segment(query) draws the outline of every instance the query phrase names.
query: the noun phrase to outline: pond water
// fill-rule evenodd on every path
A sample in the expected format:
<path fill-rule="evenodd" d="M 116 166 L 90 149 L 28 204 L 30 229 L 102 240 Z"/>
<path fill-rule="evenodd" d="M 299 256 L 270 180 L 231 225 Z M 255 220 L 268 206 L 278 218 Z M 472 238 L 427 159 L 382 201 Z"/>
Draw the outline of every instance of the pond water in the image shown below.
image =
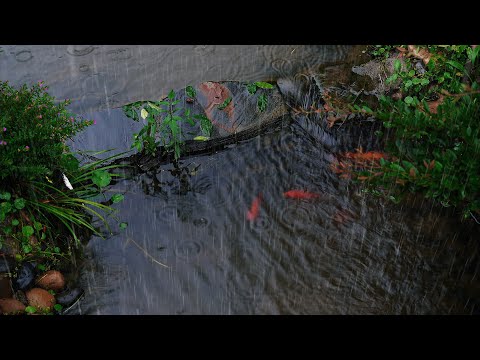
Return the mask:
<path fill-rule="evenodd" d="M 329 143 L 318 123 L 307 117 L 299 117 L 281 129 L 229 147 L 212 155 L 192 156 L 181 161 L 184 172 L 174 175 L 172 165 L 163 165 L 144 173 L 135 173 L 110 187 L 108 191 L 125 193 L 125 201 L 115 205 L 119 210 L 118 218 L 128 223 L 128 228 L 104 239 L 93 237 L 85 247 L 86 258 L 81 266 L 79 282 L 86 292 L 85 296 L 69 313 L 76 314 L 478 314 L 480 294 L 478 251 L 478 231 L 458 222 L 454 215 L 418 198 L 405 205 L 386 203 L 364 194 L 361 188 L 338 178 L 329 168 L 335 151 L 341 148 L 355 149 L 359 144 L 358 138 L 342 136 L 340 144 Z M 209 80 L 235 80 L 250 81 L 296 78 L 315 72 L 322 75 L 352 58 L 350 46 L 257 46 L 76 46 L 2 46 L 0 53 L 0 77 L 16 83 L 45 80 L 55 96 L 74 99 L 75 110 L 97 120 L 97 124 L 76 139 L 73 148 L 86 150 L 112 148 L 122 151 L 129 148 L 132 134 L 140 126 L 126 118 L 118 107 L 130 101 L 142 99 L 157 99 L 170 89 Z M 302 189 L 321 194 L 319 198 L 307 200 L 285 199 L 282 193 L 292 189 Z M 250 223 L 245 214 L 258 194 L 263 194 L 259 218 Z M 361 141 L 367 147 L 373 143 L 373 134 Z"/>

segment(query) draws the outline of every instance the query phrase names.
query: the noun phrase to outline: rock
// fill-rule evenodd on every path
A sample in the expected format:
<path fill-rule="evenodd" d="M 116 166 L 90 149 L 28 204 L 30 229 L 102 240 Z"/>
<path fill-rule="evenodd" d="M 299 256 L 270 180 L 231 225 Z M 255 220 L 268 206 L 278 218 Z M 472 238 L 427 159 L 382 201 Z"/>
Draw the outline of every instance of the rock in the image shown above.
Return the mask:
<path fill-rule="evenodd" d="M 0 313 L 3 314 L 12 314 L 23 313 L 25 309 L 25 305 L 19 301 L 15 299 L 11 298 L 7 299 L 0 299 Z"/>
<path fill-rule="evenodd" d="M 375 89 L 369 93 L 378 97 L 388 92 L 394 91 L 399 88 L 400 80 L 398 80 L 393 83 L 387 84 L 386 81 L 387 78 L 394 73 L 394 64 L 396 60 L 400 61 L 402 70 L 406 69 L 405 61 L 403 59 L 399 59 L 391 57 L 383 61 L 373 60 L 361 65 L 352 67 L 352 72 L 358 75 L 362 76 L 366 76 L 370 77 L 375 84 Z"/>
<path fill-rule="evenodd" d="M 60 294 L 57 295 L 56 298 L 57 303 L 61 304 L 64 308 L 70 307 L 82 297 L 84 293 L 84 290 L 79 288 L 74 288 L 72 289 L 68 289 Z"/>
<path fill-rule="evenodd" d="M 11 272 L 15 265 L 15 262 L 10 258 L 3 255 L 1 256 L 0 257 L 0 273 L 7 273 Z"/>
<path fill-rule="evenodd" d="M 45 290 L 40 288 L 34 288 L 26 292 L 26 296 L 28 300 L 30 306 L 34 306 L 36 308 L 40 310 L 46 310 L 51 311 L 56 303 L 55 297 Z"/>
<path fill-rule="evenodd" d="M 34 264 L 28 262 L 24 262 L 26 263 L 23 263 L 17 274 L 17 276 L 13 281 L 14 288 L 20 290 L 25 290 L 29 289 L 32 285 L 35 278 L 35 274 L 34 272 L 35 268 Z"/>
<path fill-rule="evenodd" d="M 59 271 L 53 270 L 49 270 L 43 274 L 37 279 L 36 284 L 37 285 L 42 288 L 47 290 L 51 290 L 58 291 L 63 289 L 65 285 L 65 280 L 63 275 Z"/>
<path fill-rule="evenodd" d="M 13 292 L 10 279 L 8 277 L 1 275 L 0 276 L 0 298 L 10 298 L 13 296 Z"/>

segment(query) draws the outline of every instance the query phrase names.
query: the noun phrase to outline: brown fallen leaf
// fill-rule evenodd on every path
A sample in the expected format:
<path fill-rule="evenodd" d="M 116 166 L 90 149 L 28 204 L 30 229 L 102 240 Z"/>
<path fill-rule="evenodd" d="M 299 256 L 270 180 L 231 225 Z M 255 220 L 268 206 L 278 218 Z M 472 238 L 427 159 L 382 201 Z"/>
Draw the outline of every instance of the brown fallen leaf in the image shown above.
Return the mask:
<path fill-rule="evenodd" d="M 409 172 L 409 176 L 413 178 L 417 177 L 416 176 L 416 173 L 414 168 L 412 167 Z"/>
<path fill-rule="evenodd" d="M 391 99 L 397 100 L 401 100 L 403 97 L 403 93 L 400 91 L 399 91 L 395 93 L 391 96 L 393 98 Z"/>
<path fill-rule="evenodd" d="M 334 108 L 329 105 L 331 104 L 325 103 L 324 106 L 323 106 L 326 111 L 332 111 L 336 110 Z"/>
<path fill-rule="evenodd" d="M 338 121 L 345 120 L 345 116 L 334 116 L 332 115 L 327 118 L 328 129 L 329 128 L 333 127 L 334 123 Z"/>
<path fill-rule="evenodd" d="M 408 52 L 407 56 L 412 56 L 416 58 L 420 59 L 425 63 L 423 64 L 427 65 L 431 58 L 431 55 L 427 49 L 422 49 L 414 45 L 408 45 Z"/>

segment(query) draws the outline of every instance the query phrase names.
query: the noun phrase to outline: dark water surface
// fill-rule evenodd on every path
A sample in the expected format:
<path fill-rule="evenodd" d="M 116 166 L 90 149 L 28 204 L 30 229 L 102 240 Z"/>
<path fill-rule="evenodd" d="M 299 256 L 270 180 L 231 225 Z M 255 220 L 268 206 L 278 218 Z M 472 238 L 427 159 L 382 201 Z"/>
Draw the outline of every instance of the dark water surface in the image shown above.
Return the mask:
<path fill-rule="evenodd" d="M 260 136 L 211 155 L 190 157 L 182 161 L 185 171 L 174 177 L 170 164 L 110 186 L 109 191 L 125 193 L 125 201 L 117 205 L 120 220 L 128 222 L 128 228 L 104 239 L 93 237 L 85 249 L 87 258 L 82 267 L 80 281 L 87 295 L 70 313 L 80 314 L 460 314 L 478 312 L 480 285 L 478 278 L 478 239 L 451 215 L 417 198 L 409 206 L 385 203 L 369 196 L 331 172 L 332 148 L 315 122 L 305 119 L 291 123 L 280 131 Z M 132 133 L 139 125 L 129 121 L 116 106 L 139 99 L 156 98 L 170 89 L 208 80 L 274 80 L 280 77 L 296 77 L 317 71 L 320 75 L 329 69 L 324 64 L 340 62 L 348 56 L 348 47 L 334 46 L 125 46 L 3 46 L 0 55 L 0 77 L 15 82 L 46 80 L 55 96 L 81 100 L 76 110 L 95 117 L 97 124 L 76 140 L 73 146 L 78 149 L 129 148 Z M 302 189 L 321 194 L 321 198 L 309 200 L 284 199 L 282 193 L 292 189 Z M 264 197 L 259 217 L 252 223 L 246 220 L 246 212 L 259 192 Z"/>

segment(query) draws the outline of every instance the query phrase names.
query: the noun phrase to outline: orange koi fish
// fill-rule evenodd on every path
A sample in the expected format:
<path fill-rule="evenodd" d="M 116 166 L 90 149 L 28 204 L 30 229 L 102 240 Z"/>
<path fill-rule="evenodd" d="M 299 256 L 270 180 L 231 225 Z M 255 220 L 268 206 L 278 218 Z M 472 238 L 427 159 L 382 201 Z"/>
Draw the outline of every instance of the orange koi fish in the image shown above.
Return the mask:
<path fill-rule="evenodd" d="M 262 198 L 262 194 L 260 192 L 257 197 L 254 199 L 250 208 L 247 212 L 246 218 L 250 221 L 254 221 L 258 216 L 260 211 L 260 206 Z"/>
<path fill-rule="evenodd" d="M 301 190 L 290 190 L 288 191 L 283 193 L 284 197 L 292 199 L 310 199 L 317 198 L 321 197 L 321 195 L 316 193 L 313 193 Z"/>

